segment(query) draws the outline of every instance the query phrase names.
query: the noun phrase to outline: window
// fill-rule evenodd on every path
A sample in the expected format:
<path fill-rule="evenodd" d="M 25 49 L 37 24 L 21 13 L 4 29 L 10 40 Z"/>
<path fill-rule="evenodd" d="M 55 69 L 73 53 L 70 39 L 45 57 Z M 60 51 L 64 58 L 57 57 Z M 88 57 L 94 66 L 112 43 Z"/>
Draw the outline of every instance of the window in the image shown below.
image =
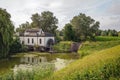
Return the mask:
<path fill-rule="evenodd" d="M 30 43 L 29 38 L 28 39 L 28 43 Z"/>
<path fill-rule="evenodd" d="M 24 41 L 22 41 L 22 44 L 24 44 Z"/>
<path fill-rule="evenodd" d="M 34 43 L 34 39 L 32 37 L 32 43 Z"/>
<path fill-rule="evenodd" d="M 41 43 L 41 39 L 39 39 L 40 45 Z"/>

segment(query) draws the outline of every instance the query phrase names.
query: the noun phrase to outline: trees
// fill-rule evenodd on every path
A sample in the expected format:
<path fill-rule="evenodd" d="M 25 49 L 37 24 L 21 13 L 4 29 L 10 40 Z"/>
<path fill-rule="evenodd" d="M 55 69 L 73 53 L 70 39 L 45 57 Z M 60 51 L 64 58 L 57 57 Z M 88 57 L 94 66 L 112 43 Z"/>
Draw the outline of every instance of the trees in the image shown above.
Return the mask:
<path fill-rule="evenodd" d="M 74 31 L 75 29 L 75 34 L 77 38 L 78 41 L 82 40 L 86 40 L 87 38 L 94 39 L 94 35 L 95 36 L 97 31 L 99 27 L 99 24 L 101 23 L 97 22 L 89 16 L 87 16 L 84 14 L 81 13 L 77 16 L 73 17 L 72 21 L 71 19 L 71 24 L 72 24 Z"/>
<path fill-rule="evenodd" d="M 42 15 L 40 15 L 37 13 L 32 15 L 31 20 L 32 18 L 32 23 L 30 24 L 34 27 L 38 27 L 43 29 L 43 31 L 48 32 L 55 34 L 56 28 L 57 30 L 58 19 L 54 16 L 52 12 L 48 11 L 45 11 L 40 14 Z"/>
<path fill-rule="evenodd" d="M 19 38 L 16 37 L 13 41 L 11 45 L 10 44 L 10 49 L 9 53 L 12 54 L 22 52 L 22 44 L 20 42 Z"/>
<path fill-rule="evenodd" d="M 118 33 L 118 36 L 120 36 L 120 30 Z"/>
<path fill-rule="evenodd" d="M 118 36 L 118 32 L 115 30 L 107 29 L 109 30 L 101 30 L 101 35 L 99 36 Z"/>
<path fill-rule="evenodd" d="M 9 51 L 10 55 L 12 55 L 16 53 L 25 52 L 29 51 L 28 50 L 28 47 L 23 44 L 22 45 L 18 36 L 16 36 L 13 40 L 12 44 L 10 46 L 10 50 Z"/>
<path fill-rule="evenodd" d="M 9 51 L 9 47 L 12 42 L 14 30 L 14 27 L 11 20 L 10 19 L 11 17 L 9 13 L 4 9 L 0 8 L 0 57 L 5 58 L 3 57 L 7 57 Z"/>
<path fill-rule="evenodd" d="M 18 32 L 22 33 L 26 30 L 24 29 L 32 28 L 31 24 L 29 22 L 25 22 L 27 23 L 24 23 L 18 26 L 20 27 L 16 28 L 16 32 Z"/>
<path fill-rule="evenodd" d="M 39 28 L 37 27 L 41 28 L 41 20 L 42 20 L 41 16 L 37 13 L 36 13 L 32 15 L 31 19 L 32 21 L 31 25 L 32 27 L 36 27 Z"/>
<path fill-rule="evenodd" d="M 24 29 L 31 28 L 41 28 L 43 31 L 51 33 L 56 34 L 56 30 L 58 26 L 57 27 L 58 21 L 58 19 L 54 16 L 52 12 L 48 11 L 45 11 L 40 14 L 37 13 L 33 14 L 31 18 L 32 22 L 31 23 L 27 22 L 20 25 L 19 28 L 16 29 L 17 32 L 23 32 L 26 30 Z"/>
<path fill-rule="evenodd" d="M 64 40 L 68 40 L 69 41 L 74 40 L 75 35 L 74 34 L 73 26 L 70 24 L 66 24 L 64 28 Z"/>
<path fill-rule="evenodd" d="M 108 34 L 107 30 L 105 30 L 101 32 L 101 36 L 107 36 Z"/>

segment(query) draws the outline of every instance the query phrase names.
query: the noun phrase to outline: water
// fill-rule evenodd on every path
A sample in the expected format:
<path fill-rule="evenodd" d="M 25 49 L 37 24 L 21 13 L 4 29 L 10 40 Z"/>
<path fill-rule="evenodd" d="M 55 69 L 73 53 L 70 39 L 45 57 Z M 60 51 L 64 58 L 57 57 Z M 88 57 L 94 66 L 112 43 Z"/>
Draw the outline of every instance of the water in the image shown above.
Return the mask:
<path fill-rule="evenodd" d="M 4 74 L 12 70 L 14 72 L 16 72 L 18 70 L 30 70 L 34 67 L 35 67 L 45 64 L 53 64 L 55 69 L 54 69 L 55 71 L 59 70 L 63 68 L 70 63 L 77 59 L 78 59 L 78 55 L 74 54 L 52 54 L 52 55 L 48 53 L 46 54 L 42 53 L 36 54 L 37 53 L 32 53 L 28 54 L 26 53 L 24 54 L 19 54 L 11 57 L 11 58 L 0 61 L 0 75 Z"/>

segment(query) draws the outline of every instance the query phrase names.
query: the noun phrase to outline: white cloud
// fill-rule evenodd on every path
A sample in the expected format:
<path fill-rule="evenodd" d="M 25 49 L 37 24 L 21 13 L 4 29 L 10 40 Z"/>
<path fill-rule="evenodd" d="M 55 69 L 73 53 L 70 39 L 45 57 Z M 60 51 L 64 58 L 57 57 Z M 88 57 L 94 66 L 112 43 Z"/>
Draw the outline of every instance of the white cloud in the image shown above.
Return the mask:
<path fill-rule="evenodd" d="M 117 25 L 117 27 L 114 28 L 116 29 L 120 28 L 118 27 L 119 24 L 117 20 L 115 18 L 114 20 L 110 19 L 111 15 L 108 11 L 113 12 L 114 12 L 112 15 L 114 14 L 114 16 L 116 15 L 115 13 L 120 13 L 116 11 L 119 11 L 117 7 L 116 9 L 116 5 L 118 5 L 119 8 L 119 4 L 118 2 L 117 2 L 118 4 L 114 4 L 116 3 L 116 1 L 120 1 L 118 0 L 114 1 L 110 0 L 101 0 L 103 1 L 97 0 L 0 0 L 0 7 L 5 8 L 6 8 L 11 15 L 12 15 L 12 19 L 15 24 L 16 27 L 18 27 L 18 25 L 27 21 L 31 21 L 30 19 L 31 15 L 37 12 L 40 13 L 43 11 L 48 11 L 48 10 L 53 12 L 55 16 L 59 19 L 59 29 L 61 29 L 64 25 L 65 24 L 69 22 L 72 18 L 73 16 L 77 15 L 81 12 L 86 14 L 90 16 L 91 16 L 97 20 L 99 20 L 101 24 L 101 28 L 106 29 L 104 28 L 109 28 L 107 27 L 103 27 L 105 26 L 114 25 L 112 26 Z M 103 10 L 103 8 L 101 8 L 102 6 L 107 4 L 108 2 L 109 7 L 106 11 L 105 13 Z M 114 3 L 109 3 L 111 1 Z M 109 17 L 107 16 L 109 13 Z M 116 14 L 118 15 L 120 15 L 120 14 Z"/>
<path fill-rule="evenodd" d="M 111 4 L 110 8 L 108 9 L 108 13 L 111 14 L 113 14 L 120 15 L 120 9 L 119 11 L 120 5 L 120 0 L 116 0 L 112 3 L 114 4 Z"/>
<path fill-rule="evenodd" d="M 98 16 L 100 17 L 95 17 L 96 20 L 100 21 L 101 26 L 100 29 L 105 29 L 103 30 L 108 29 L 117 29 L 115 30 L 120 31 L 120 22 L 119 24 L 120 20 L 120 16 Z"/>

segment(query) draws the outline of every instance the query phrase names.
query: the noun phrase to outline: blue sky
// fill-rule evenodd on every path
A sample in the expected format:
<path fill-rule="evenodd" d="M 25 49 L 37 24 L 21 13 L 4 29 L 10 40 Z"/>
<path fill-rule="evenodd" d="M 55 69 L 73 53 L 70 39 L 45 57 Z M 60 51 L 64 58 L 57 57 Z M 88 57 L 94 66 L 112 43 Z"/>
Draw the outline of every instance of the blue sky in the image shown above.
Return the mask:
<path fill-rule="evenodd" d="M 7 9 L 7 11 L 11 14 L 12 18 L 11 18 L 15 26 L 16 27 L 17 27 L 21 24 L 27 21 L 31 22 L 30 18 L 32 14 L 37 13 L 35 12 L 40 13 L 44 11 L 48 11 L 48 10 L 54 13 L 54 14 L 59 20 L 59 25 L 58 23 L 59 29 L 62 29 L 66 23 L 68 23 L 74 16 L 79 14 L 80 13 L 84 13 L 89 16 L 90 16 L 94 19 L 100 22 L 101 23 L 100 26 L 101 29 L 115 29 L 120 31 L 120 0 L 0 0 L 0 7 L 3 8 Z"/>

